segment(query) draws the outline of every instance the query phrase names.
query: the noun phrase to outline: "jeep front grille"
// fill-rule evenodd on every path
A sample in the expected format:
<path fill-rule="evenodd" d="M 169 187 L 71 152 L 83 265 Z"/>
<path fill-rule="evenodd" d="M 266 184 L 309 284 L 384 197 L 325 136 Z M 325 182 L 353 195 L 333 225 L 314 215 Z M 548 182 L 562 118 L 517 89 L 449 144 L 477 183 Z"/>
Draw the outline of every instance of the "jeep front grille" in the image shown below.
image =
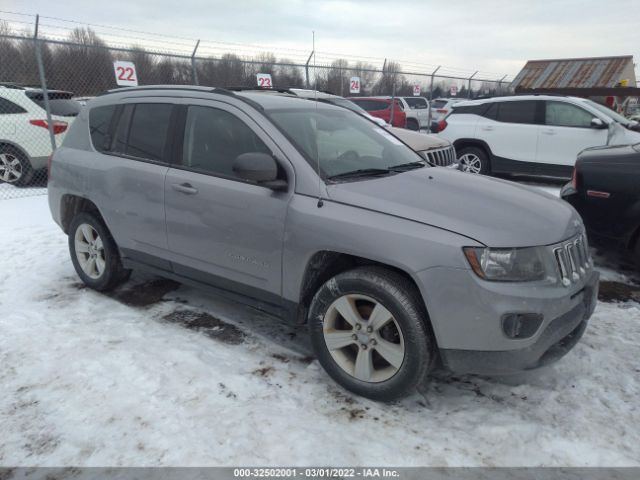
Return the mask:
<path fill-rule="evenodd" d="M 431 150 L 421 152 L 428 162 L 436 166 L 446 167 L 451 165 L 456 162 L 456 158 L 455 149 L 452 145 L 447 147 Z"/>
<path fill-rule="evenodd" d="M 567 287 L 583 278 L 593 265 L 589 255 L 587 239 L 585 234 L 581 234 L 576 237 L 568 241 L 564 242 L 553 250 L 555 259 L 558 267 L 562 284 Z"/>

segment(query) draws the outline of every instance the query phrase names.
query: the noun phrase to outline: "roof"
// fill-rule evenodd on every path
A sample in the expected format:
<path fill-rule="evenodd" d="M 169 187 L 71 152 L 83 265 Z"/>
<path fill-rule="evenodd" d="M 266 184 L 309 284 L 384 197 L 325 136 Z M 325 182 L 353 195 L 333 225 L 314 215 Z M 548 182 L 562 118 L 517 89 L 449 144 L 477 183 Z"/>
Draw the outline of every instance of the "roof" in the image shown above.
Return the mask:
<path fill-rule="evenodd" d="M 579 58 L 540 60 L 529 60 L 511 84 L 511 88 L 527 89 L 550 88 L 581 88 L 604 87 L 615 87 L 618 82 L 623 79 L 622 75 L 630 67 L 633 82 L 635 82 L 635 75 L 633 71 L 633 58 L 630 54 L 626 56 Z"/>

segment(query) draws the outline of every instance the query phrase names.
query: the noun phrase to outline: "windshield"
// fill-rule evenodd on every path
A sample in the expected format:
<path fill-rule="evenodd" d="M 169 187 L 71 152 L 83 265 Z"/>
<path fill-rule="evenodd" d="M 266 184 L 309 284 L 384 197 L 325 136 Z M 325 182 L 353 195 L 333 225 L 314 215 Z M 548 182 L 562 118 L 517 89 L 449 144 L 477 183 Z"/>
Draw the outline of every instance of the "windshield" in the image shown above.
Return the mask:
<path fill-rule="evenodd" d="M 358 105 L 346 99 L 342 98 L 329 98 L 327 99 L 319 99 L 320 101 L 324 101 L 327 103 L 333 104 L 341 107 L 346 108 L 357 113 L 361 115 L 368 115 L 368 112 Z"/>
<path fill-rule="evenodd" d="M 312 166 L 316 169 L 319 160 L 321 177 L 326 178 L 362 170 L 385 169 L 416 162 L 424 162 L 424 159 L 383 128 L 346 109 L 325 108 L 311 108 L 281 109 L 267 111 L 273 122 L 283 131 Z"/>
<path fill-rule="evenodd" d="M 627 126 L 631 122 L 623 116 L 612 110 L 602 105 L 587 99 L 581 100 L 586 103 L 590 106 L 605 114 L 616 122 Z"/>
<path fill-rule="evenodd" d="M 405 97 L 404 99 L 411 109 L 427 109 L 428 107 L 428 103 L 425 98 L 413 97 Z"/>

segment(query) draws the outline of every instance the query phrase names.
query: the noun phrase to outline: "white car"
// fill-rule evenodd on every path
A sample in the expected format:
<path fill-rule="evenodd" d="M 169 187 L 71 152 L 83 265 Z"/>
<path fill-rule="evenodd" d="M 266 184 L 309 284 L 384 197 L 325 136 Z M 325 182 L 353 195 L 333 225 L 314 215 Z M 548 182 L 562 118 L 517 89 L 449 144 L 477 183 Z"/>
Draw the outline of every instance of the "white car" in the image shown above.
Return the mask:
<path fill-rule="evenodd" d="M 437 98 L 431 101 L 431 112 L 432 124 L 439 121 L 448 115 L 452 109 L 453 105 L 460 102 L 467 101 L 467 99 L 461 98 Z"/>
<path fill-rule="evenodd" d="M 42 89 L 5 84 L 0 86 L 0 181 L 21 186 L 29 183 L 37 171 L 46 168 L 48 157 L 52 154 L 52 149 Z M 80 111 L 81 105 L 72 98 L 72 93 L 59 91 L 49 91 L 49 101 L 52 115 L 53 129 L 56 145 L 60 145 L 69 125 Z"/>
<path fill-rule="evenodd" d="M 439 121 L 439 134 L 453 143 L 457 152 L 460 169 L 471 173 L 494 174 L 518 174 L 564 178 L 570 178 L 578 153 L 587 148 L 597 146 L 630 144 L 640 142 L 640 133 L 631 130 L 632 123 L 619 121 L 617 114 L 589 100 L 575 97 L 543 95 L 522 95 L 461 102 L 454 105 L 452 112 L 443 120 Z"/>

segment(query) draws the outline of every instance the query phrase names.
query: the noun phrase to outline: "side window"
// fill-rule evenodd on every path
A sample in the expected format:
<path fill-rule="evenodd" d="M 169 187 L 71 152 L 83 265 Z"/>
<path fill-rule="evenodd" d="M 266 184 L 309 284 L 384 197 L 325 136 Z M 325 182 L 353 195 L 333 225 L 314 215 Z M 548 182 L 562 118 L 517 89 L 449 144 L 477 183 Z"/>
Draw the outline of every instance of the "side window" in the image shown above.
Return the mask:
<path fill-rule="evenodd" d="M 553 101 L 546 102 L 545 123 L 546 125 L 555 126 L 576 127 L 583 128 L 590 128 L 592 119 L 594 118 L 594 115 L 579 107 L 568 103 Z"/>
<path fill-rule="evenodd" d="M 169 126 L 169 122 L 173 107 L 171 104 L 162 104 L 142 103 L 135 106 L 130 124 L 128 137 L 125 154 L 140 158 L 156 161 L 162 161 L 164 158 L 164 152 L 167 141 L 167 135 Z"/>
<path fill-rule="evenodd" d="M 508 123 L 525 124 L 536 124 L 536 111 L 537 101 L 505 101 L 498 104 L 497 121 Z"/>
<path fill-rule="evenodd" d="M 485 117 L 493 120 L 497 120 L 498 107 L 498 103 L 491 103 L 488 107 L 484 114 Z"/>
<path fill-rule="evenodd" d="M 0 97 L 0 114 L 15 114 L 26 113 L 26 110 L 14 103 L 10 101 Z"/>
<path fill-rule="evenodd" d="M 89 126 L 91 138 L 94 148 L 98 151 L 103 153 L 109 151 L 111 140 L 109 134 L 109 130 L 114 112 L 116 108 L 113 104 L 109 106 L 105 106 L 92 108 L 89 114 Z"/>
<path fill-rule="evenodd" d="M 111 146 L 110 151 L 117 153 L 125 154 L 126 152 L 127 141 L 131 119 L 134 108 L 134 104 L 130 104 L 120 107 L 120 111 Z"/>
<path fill-rule="evenodd" d="M 253 152 L 271 153 L 270 149 L 261 140 L 243 121 L 227 111 L 209 107 L 191 106 L 187 112 L 183 148 L 182 165 L 192 169 L 217 175 L 229 177 L 235 177 L 233 170 L 233 162 L 237 156 L 244 153 Z"/>

